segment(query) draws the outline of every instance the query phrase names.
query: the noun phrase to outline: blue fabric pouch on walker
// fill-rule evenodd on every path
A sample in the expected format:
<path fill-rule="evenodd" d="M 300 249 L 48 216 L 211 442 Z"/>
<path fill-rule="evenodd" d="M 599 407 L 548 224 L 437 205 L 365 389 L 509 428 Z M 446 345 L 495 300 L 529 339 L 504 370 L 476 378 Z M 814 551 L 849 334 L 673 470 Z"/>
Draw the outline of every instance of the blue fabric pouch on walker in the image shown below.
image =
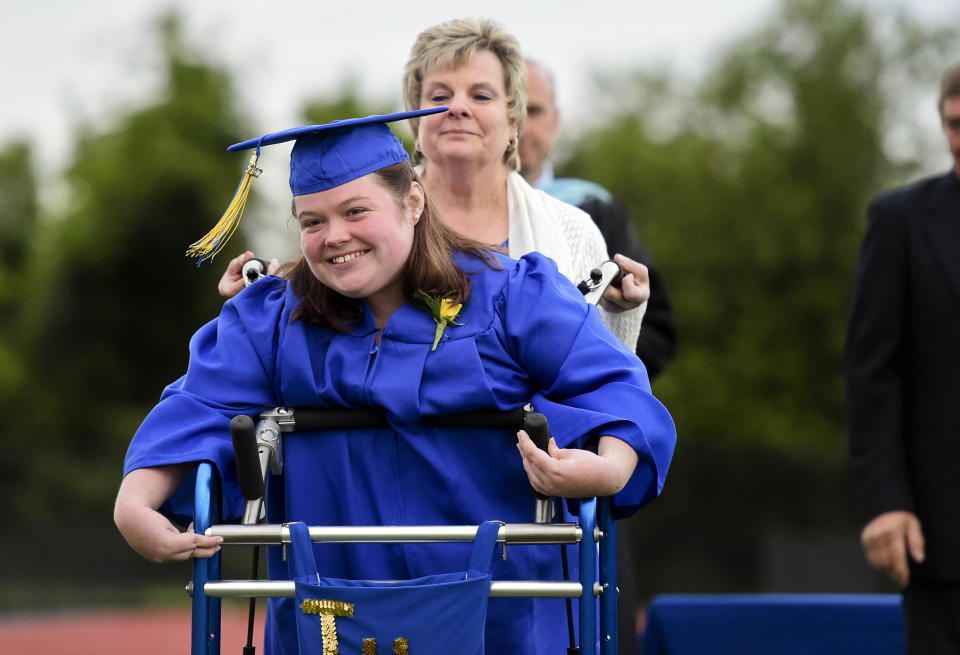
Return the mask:
<path fill-rule="evenodd" d="M 490 567 L 500 525 L 496 522 L 485 522 L 479 526 L 469 562 L 465 570 L 402 581 L 370 581 L 322 578 L 318 574 L 308 527 L 302 522 L 289 524 L 291 541 L 287 561 L 296 587 L 296 620 L 300 655 L 367 655 L 396 653 L 400 655 L 421 655 L 457 653 L 461 655 L 484 655 L 483 636 L 491 579 Z"/>

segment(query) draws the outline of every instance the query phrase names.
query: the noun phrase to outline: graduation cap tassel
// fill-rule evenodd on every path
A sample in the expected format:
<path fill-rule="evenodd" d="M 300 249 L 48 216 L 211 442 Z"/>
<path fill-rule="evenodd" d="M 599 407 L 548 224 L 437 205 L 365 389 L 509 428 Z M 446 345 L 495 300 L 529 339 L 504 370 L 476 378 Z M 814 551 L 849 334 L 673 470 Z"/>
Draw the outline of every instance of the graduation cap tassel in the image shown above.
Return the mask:
<path fill-rule="evenodd" d="M 233 197 L 225 211 L 213 229 L 187 249 L 187 257 L 199 257 L 198 266 L 208 259 L 212 260 L 220 251 L 236 230 L 242 216 L 248 197 L 253 178 L 259 176 L 262 170 L 256 167 L 259 156 L 259 147 L 257 151 L 253 154 Z"/>
<path fill-rule="evenodd" d="M 295 141 L 291 154 L 290 187 L 294 197 L 330 189 L 389 165 L 408 161 L 409 157 L 386 123 L 413 117 L 447 111 L 448 107 L 433 107 L 428 109 L 336 121 L 323 125 L 300 126 L 230 145 L 227 150 L 232 151 L 256 149 L 229 205 L 214 228 L 207 234 L 188 248 L 186 254 L 199 259 L 198 266 L 204 261 L 215 257 L 237 229 L 245 207 L 253 178 L 260 176 L 261 170 L 256 167 L 262 146 Z"/>

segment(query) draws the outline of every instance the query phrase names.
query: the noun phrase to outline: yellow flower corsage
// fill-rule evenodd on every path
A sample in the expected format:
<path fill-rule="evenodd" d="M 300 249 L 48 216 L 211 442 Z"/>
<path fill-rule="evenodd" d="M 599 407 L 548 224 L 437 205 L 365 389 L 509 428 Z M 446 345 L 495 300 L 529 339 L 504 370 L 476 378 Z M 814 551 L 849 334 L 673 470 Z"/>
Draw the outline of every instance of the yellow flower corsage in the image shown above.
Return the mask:
<path fill-rule="evenodd" d="M 455 321 L 462 308 L 462 303 L 454 304 L 452 300 L 446 296 L 441 297 L 437 296 L 432 296 L 421 290 L 417 290 L 416 292 L 427 306 L 437 325 L 431 351 L 435 351 L 441 337 L 447 325 L 459 326 L 464 325 Z"/>

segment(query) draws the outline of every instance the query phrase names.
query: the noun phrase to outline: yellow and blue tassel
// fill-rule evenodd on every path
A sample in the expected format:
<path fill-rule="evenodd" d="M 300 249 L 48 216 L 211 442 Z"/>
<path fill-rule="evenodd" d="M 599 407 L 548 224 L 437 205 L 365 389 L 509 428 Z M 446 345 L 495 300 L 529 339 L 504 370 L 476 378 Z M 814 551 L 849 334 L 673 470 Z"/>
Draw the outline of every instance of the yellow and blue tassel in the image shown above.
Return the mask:
<path fill-rule="evenodd" d="M 259 146 L 256 151 L 251 157 L 248 165 L 230 203 L 214 228 L 199 240 L 189 246 L 186 253 L 188 257 L 199 257 L 198 266 L 206 260 L 212 260 L 220 251 L 236 230 L 238 226 L 246 204 L 253 178 L 258 177 L 263 170 L 256 167 L 260 154 Z"/>

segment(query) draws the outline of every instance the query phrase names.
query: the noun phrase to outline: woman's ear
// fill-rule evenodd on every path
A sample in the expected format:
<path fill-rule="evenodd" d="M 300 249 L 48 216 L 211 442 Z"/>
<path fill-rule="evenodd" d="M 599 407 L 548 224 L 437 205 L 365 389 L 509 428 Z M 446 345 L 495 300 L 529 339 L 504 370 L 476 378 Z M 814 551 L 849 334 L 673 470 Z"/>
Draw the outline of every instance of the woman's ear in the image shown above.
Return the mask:
<path fill-rule="evenodd" d="M 418 223 L 425 206 L 425 196 L 423 188 L 417 181 L 412 182 L 410 191 L 408 195 L 408 200 L 407 205 L 410 209 L 414 224 Z"/>

